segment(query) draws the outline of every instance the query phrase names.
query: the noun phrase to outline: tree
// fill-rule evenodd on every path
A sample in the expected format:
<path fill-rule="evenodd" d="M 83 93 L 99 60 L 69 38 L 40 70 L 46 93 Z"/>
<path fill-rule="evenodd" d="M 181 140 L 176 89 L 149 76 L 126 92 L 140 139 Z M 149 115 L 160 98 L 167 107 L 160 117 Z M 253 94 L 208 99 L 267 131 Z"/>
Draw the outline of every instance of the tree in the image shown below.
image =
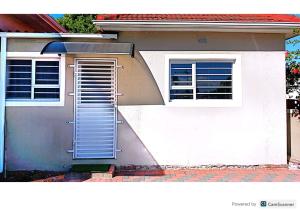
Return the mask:
<path fill-rule="evenodd" d="M 57 22 L 65 28 L 68 32 L 77 33 L 96 33 L 97 31 L 96 27 L 95 26 L 91 21 L 96 19 L 96 15 L 88 14 L 75 14 L 77 15 L 71 14 L 66 14 L 62 17 L 57 19 Z"/>
<path fill-rule="evenodd" d="M 296 51 L 294 51 L 286 52 L 286 93 L 289 94 L 294 92 L 298 93 L 298 96 L 295 98 L 299 98 L 300 90 L 300 66 L 299 61 L 300 51 L 298 50 Z"/>
<path fill-rule="evenodd" d="M 287 51 L 286 54 L 286 93 L 289 94 L 293 93 L 297 93 L 296 99 L 297 97 L 298 101 L 300 98 L 299 93 L 300 95 L 300 50 L 296 49 L 295 51 Z M 295 40 L 289 41 L 286 43 L 295 45 L 299 43 L 300 43 L 300 40 L 296 39 Z M 300 120 L 300 113 L 299 109 L 298 109 L 294 111 L 293 115 L 298 117 Z M 299 30 L 298 30 L 294 32 L 299 35 Z"/>

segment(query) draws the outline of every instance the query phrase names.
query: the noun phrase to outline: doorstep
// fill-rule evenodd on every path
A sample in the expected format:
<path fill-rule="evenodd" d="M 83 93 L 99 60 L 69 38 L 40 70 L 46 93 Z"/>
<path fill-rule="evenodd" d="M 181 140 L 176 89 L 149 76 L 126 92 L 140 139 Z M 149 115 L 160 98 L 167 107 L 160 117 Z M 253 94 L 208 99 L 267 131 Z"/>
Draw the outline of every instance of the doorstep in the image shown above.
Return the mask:
<path fill-rule="evenodd" d="M 113 178 L 115 173 L 115 165 L 111 164 L 107 172 L 91 172 L 91 178 L 94 179 L 102 178 L 109 179 Z"/>
<path fill-rule="evenodd" d="M 115 171 L 115 165 L 111 164 L 75 164 L 72 166 L 71 173 L 72 173 L 71 176 L 75 176 L 76 177 L 77 175 L 84 174 L 89 175 L 91 179 L 92 178 L 94 179 L 101 178 L 110 179 L 114 177 Z"/>

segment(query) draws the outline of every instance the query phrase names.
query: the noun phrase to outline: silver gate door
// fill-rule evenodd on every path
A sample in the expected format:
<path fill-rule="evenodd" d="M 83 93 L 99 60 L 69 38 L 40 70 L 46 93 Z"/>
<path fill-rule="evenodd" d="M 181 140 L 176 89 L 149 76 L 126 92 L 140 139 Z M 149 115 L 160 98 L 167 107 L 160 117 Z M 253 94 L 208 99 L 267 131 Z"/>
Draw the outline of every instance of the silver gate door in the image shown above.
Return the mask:
<path fill-rule="evenodd" d="M 116 60 L 112 59 L 76 59 L 74 80 L 75 87 L 74 106 L 75 104 L 74 113 L 75 117 L 74 130 L 74 150 L 73 157 L 78 159 L 81 158 L 115 158 L 116 140 Z"/>

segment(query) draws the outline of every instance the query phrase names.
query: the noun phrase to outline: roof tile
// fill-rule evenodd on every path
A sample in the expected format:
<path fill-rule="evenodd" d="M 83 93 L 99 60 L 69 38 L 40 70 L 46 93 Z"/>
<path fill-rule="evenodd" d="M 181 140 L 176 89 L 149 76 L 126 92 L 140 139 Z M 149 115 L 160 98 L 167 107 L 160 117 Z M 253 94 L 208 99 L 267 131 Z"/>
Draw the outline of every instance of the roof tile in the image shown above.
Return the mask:
<path fill-rule="evenodd" d="M 233 22 L 244 23 L 242 22 L 249 23 L 266 23 L 270 22 L 289 23 L 300 23 L 300 18 L 294 15 L 280 14 L 98 14 L 96 20 L 109 21 L 115 20 L 118 21 L 186 21 L 209 22 Z"/>

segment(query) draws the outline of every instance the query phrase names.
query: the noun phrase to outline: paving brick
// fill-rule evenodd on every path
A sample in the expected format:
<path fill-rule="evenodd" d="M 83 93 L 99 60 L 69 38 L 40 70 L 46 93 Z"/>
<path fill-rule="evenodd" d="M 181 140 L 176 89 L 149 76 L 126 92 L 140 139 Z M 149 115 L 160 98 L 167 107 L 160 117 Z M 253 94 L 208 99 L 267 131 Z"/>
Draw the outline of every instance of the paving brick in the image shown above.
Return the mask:
<path fill-rule="evenodd" d="M 239 179 L 244 182 L 249 182 L 254 181 L 252 180 L 256 178 L 255 177 L 259 174 L 255 173 L 252 173 L 245 175 L 241 178 L 243 179 Z"/>
<path fill-rule="evenodd" d="M 288 174 L 284 177 L 283 182 L 291 182 L 295 181 L 296 175 L 297 174 L 291 173 L 289 174 Z"/>
<path fill-rule="evenodd" d="M 90 173 L 65 173 L 67 174 L 37 180 L 37 182 L 86 182 L 300 182 L 300 170 L 291 170 L 286 167 L 261 167 L 259 168 L 219 168 L 197 169 L 190 169 L 156 170 L 151 169 L 135 170 L 125 169 L 127 170 L 117 170 L 114 178 L 107 178 L 99 176 L 94 179 Z"/>
<path fill-rule="evenodd" d="M 222 177 L 217 181 L 219 182 L 230 182 L 235 175 L 234 173 L 231 173 L 227 174 Z"/>
<path fill-rule="evenodd" d="M 202 182 L 206 182 L 213 178 L 214 176 L 215 178 L 215 174 L 207 174 L 203 176 L 200 176 L 200 178 L 198 178 L 198 181 Z"/>
<path fill-rule="evenodd" d="M 276 176 L 277 178 L 277 174 L 271 173 L 266 173 L 263 179 L 261 180 L 264 182 L 272 182 L 273 181 Z"/>

